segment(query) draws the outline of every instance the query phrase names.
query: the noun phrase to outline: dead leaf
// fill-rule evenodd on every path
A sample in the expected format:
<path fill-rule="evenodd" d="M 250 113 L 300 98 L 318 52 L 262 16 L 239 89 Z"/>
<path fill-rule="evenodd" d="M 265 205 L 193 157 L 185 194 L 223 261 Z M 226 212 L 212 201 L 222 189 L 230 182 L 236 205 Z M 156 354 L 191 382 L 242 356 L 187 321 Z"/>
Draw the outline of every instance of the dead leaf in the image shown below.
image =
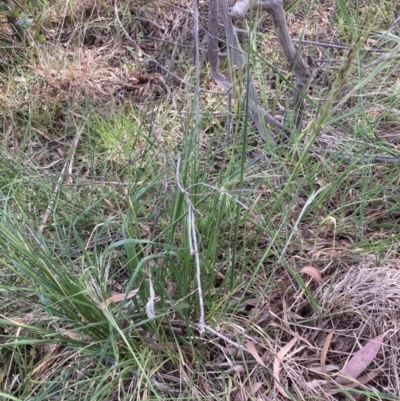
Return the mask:
<path fill-rule="evenodd" d="M 313 278 L 315 278 L 313 279 L 319 283 L 322 283 L 323 281 L 321 277 L 320 271 L 316 268 L 312 266 L 306 266 L 301 269 L 301 272 L 306 274 Z"/>
<path fill-rule="evenodd" d="M 117 303 L 121 302 L 125 299 L 127 300 L 131 298 L 137 294 L 138 293 L 138 289 L 136 289 L 131 291 L 127 294 L 123 293 L 113 295 L 106 300 L 106 305 L 108 305 L 112 302 Z"/>
<path fill-rule="evenodd" d="M 304 320 L 304 316 L 302 316 L 294 312 L 290 311 L 287 312 L 288 318 L 289 316 L 291 320 Z"/>
<path fill-rule="evenodd" d="M 307 383 L 307 385 L 312 389 L 316 389 L 322 386 L 322 385 L 326 385 L 328 382 L 325 380 L 313 380 Z"/>
<path fill-rule="evenodd" d="M 360 384 L 364 385 L 368 383 L 370 381 L 374 379 L 381 374 L 384 373 L 382 368 L 377 368 L 377 369 L 364 375 L 359 377 L 357 380 L 358 383 L 352 383 L 345 386 L 350 387 L 355 387 L 359 385 Z"/>
<path fill-rule="evenodd" d="M 374 379 L 384 372 L 382 368 L 377 368 L 375 370 L 357 378 L 357 381 L 352 383 L 347 383 L 345 384 L 347 388 L 356 388 L 360 386 L 360 385 L 364 385 L 368 383 L 370 381 Z M 341 390 L 339 389 L 333 389 L 330 383 L 329 386 L 322 386 L 322 388 L 329 392 L 331 395 L 336 394 L 341 392 Z"/>
<path fill-rule="evenodd" d="M 267 367 L 266 366 L 260 356 L 256 348 L 256 345 L 253 343 L 249 342 L 247 343 L 246 344 L 246 348 L 259 364 L 265 367 Z"/>
<path fill-rule="evenodd" d="M 104 199 L 104 200 L 111 209 L 118 210 L 118 204 L 115 202 L 111 201 L 107 199 Z"/>
<path fill-rule="evenodd" d="M 75 340 L 79 339 L 80 336 L 79 335 L 77 332 L 70 331 L 68 330 L 69 331 L 65 330 L 60 331 L 67 337 Z"/>
<path fill-rule="evenodd" d="M 34 316 L 34 314 L 32 313 L 28 313 L 20 317 L 13 317 L 9 319 L 11 321 L 15 323 L 19 326 L 20 325 L 24 325 L 28 324 L 33 320 Z"/>
<path fill-rule="evenodd" d="M 352 358 L 350 359 L 339 373 L 336 382 L 339 384 L 343 384 L 348 383 L 352 381 L 351 379 L 356 379 L 364 371 L 377 355 L 381 347 L 384 334 L 382 334 L 369 341 L 367 344 L 354 354 Z"/>
<path fill-rule="evenodd" d="M 57 146 L 56 151 L 61 158 L 64 158 L 65 154 L 63 150 L 61 149 L 63 148 L 58 147 Z"/>
<path fill-rule="evenodd" d="M 257 315 L 256 317 L 255 315 L 255 321 L 257 325 L 262 326 L 263 324 L 266 325 L 271 319 L 271 315 L 269 310 L 266 310 L 260 314 L 259 312 Z"/>
<path fill-rule="evenodd" d="M 236 311 L 247 311 L 254 308 L 259 302 L 259 301 L 258 297 L 246 297 L 246 295 L 244 291 L 241 290 L 235 293 L 234 293 L 229 301 L 228 305 L 230 306 L 234 306 Z"/>
<path fill-rule="evenodd" d="M 262 382 L 256 382 L 251 385 L 247 386 L 243 387 L 245 388 L 240 389 L 236 396 L 235 395 L 234 401 L 246 401 L 258 391 L 262 386 Z"/>
<path fill-rule="evenodd" d="M 321 370 L 323 374 L 327 375 L 326 364 L 326 358 L 329 347 L 334 333 L 334 331 L 331 331 L 326 338 L 322 349 L 320 361 L 321 361 Z"/>
<path fill-rule="evenodd" d="M 294 346 L 298 339 L 295 336 L 291 341 L 282 348 L 277 354 L 274 361 L 273 368 L 273 372 L 277 389 L 285 398 L 290 398 L 286 392 L 281 386 L 279 383 L 280 381 L 280 373 L 281 365 L 285 356 L 291 349 Z"/>
<path fill-rule="evenodd" d="M 332 364 L 326 364 L 325 367 L 326 372 L 336 372 L 340 371 L 340 367 L 338 365 Z M 312 364 L 310 368 L 310 371 L 321 373 L 322 373 L 321 365 L 319 364 Z"/>

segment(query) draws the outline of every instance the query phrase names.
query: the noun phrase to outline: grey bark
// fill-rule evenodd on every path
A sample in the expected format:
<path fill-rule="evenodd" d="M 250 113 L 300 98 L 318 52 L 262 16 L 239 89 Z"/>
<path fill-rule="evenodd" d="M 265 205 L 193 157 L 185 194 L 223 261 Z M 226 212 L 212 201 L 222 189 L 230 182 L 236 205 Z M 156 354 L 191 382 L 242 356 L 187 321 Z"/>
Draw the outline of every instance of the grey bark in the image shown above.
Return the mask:
<path fill-rule="evenodd" d="M 250 7 L 261 9 L 271 14 L 277 38 L 290 65 L 294 72 L 295 80 L 294 84 L 295 88 L 292 100 L 292 104 L 295 126 L 300 131 L 302 127 L 302 121 L 304 117 L 305 105 L 304 97 L 308 88 L 309 83 L 311 76 L 311 69 L 299 54 L 290 36 L 287 24 L 282 0 L 240 0 L 228 11 L 228 0 L 210 0 L 209 31 L 210 38 L 208 53 L 212 74 L 214 78 L 221 86 L 226 88 L 226 78 L 222 76 L 219 70 L 217 51 L 217 22 L 218 4 L 223 17 L 228 46 L 232 46 L 233 59 L 238 68 L 239 72 L 243 69 L 243 58 L 241 52 L 240 45 L 230 19 L 244 18 L 248 12 Z M 261 108 L 256 100 L 255 108 L 263 110 L 265 120 L 272 123 L 277 126 L 276 121 L 271 115 Z M 254 91 L 253 86 L 250 90 Z M 254 92 L 251 96 L 255 96 Z"/>

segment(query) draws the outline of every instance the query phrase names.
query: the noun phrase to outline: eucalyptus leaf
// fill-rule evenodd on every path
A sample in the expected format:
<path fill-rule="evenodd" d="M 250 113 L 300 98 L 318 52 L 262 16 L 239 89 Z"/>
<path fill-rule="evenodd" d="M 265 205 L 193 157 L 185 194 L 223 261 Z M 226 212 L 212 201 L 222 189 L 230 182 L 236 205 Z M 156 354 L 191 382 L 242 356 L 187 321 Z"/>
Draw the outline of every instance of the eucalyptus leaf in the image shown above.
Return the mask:
<path fill-rule="evenodd" d="M 27 29 L 29 29 L 32 24 L 33 24 L 34 20 L 33 18 L 24 18 L 26 19 L 22 19 L 15 23 L 17 24 L 14 25 L 17 25 L 21 27 L 26 30 Z"/>

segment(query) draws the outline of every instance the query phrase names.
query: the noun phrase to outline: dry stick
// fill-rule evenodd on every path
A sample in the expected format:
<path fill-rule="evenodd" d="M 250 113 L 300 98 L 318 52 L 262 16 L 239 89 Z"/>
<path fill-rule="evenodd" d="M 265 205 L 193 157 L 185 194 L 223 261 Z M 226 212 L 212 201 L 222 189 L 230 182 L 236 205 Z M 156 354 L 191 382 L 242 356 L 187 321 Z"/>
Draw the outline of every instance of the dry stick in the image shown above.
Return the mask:
<path fill-rule="evenodd" d="M 190 254 L 195 257 L 196 269 L 196 278 L 198 290 L 199 297 L 200 315 L 198 324 L 197 324 L 200 334 L 204 333 L 205 328 L 204 319 L 204 305 L 202 288 L 201 281 L 201 271 L 200 260 L 197 242 L 196 233 L 195 209 L 190 199 L 187 191 L 181 183 L 180 178 L 180 169 L 181 157 L 179 156 L 176 163 L 176 182 L 179 189 L 184 197 L 188 207 L 188 223 L 189 227 L 188 234 L 189 240 Z"/>
<path fill-rule="evenodd" d="M 195 209 L 189 197 L 189 192 L 182 186 L 180 179 L 180 168 L 181 158 L 178 156 L 176 163 L 176 182 L 179 189 L 183 195 L 188 206 L 188 222 L 189 228 L 188 232 L 189 240 L 190 253 L 195 256 L 196 266 L 196 277 L 199 295 L 200 313 L 199 323 L 191 325 L 195 328 L 198 329 L 201 335 L 206 330 L 208 331 L 217 337 L 222 339 L 236 348 L 249 353 L 249 351 L 242 345 L 232 340 L 205 324 L 204 319 L 204 306 L 201 282 L 201 271 L 199 254 L 196 235 Z"/>
<path fill-rule="evenodd" d="M 390 53 L 386 53 L 381 56 L 375 60 L 365 66 L 365 68 L 371 68 L 375 66 L 380 63 L 392 61 L 398 59 L 400 56 L 399 52 L 400 48 L 400 47 L 399 43 Z"/>
<path fill-rule="evenodd" d="M 302 45 L 314 45 L 319 47 L 323 47 L 349 51 L 351 49 L 350 47 L 338 44 L 332 43 L 321 42 L 308 40 L 298 39 L 292 38 L 293 41 L 301 44 Z M 390 50 L 382 49 L 361 49 L 361 51 L 373 53 L 388 53 L 389 51 Z"/>
<path fill-rule="evenodd" d="M 236 18 L 240 17 L 243 18 L 247 12 L 250 6 L 264 10 L 271 14 L 276 35 L 279 42 L 288 61 L 294 72 L 295 78 L 295 89 L 293 94 L 292 105 L 293 109 L 295 126 L 300 131 L 302 127 L 302 122 L 305 112 L 305 106 L 304 95 L 307 91 L 308 86 L 311 79 L 311 69 L 299 54 L 290 35 L 287 24 L 282 0 L 267 0 L 261 1 L 239 0 L 231 10 L 231 15 Z"/>
<path fill-rule="evenodd" d="M 232 91 L 232 83 L 220 72 L 219 63 L 218 30 L 219 0 L 211 0 L 209 8 L 208 31 L 208 43 L 207 54 L 212 77 L 216 81 L 218 85 L 226 91 Z M 269 122 L 282 131 L 283 125 L 270 114 L 265 111 L 261 106 L 253 84 L 250 82 L 248 83 L 249 91 L 248 103 L 249 107 L 249 113 L 254 122 L 261 137 L 265 141 L 274 142 L 272 136 L 264 122 Z M 224 25 L 229 54 L 231 54 L 237 67 L 240 78 L 244 81 L 244 69 L 243 52 L 228 14 L 229 10 L 229 6 L 226 0 L 220 0 L 222 14 L 224 18 Z"/>
<path fill-rule="evenodd" d="M 204 328 L 211 333 L 217 337 L 224 340 L 224 341 L 238 349 L 239 349 L 245 352 L 250 353 L 247 348 L 246 348 L 242 345 L 232 340 L 226 336 L 213 329 L 207 325 L 204 325 Z"/>
<path fill-rule="evenodd" d="M 188 204 L 189 211 L 188 215 L 190 252 L 195 257 L 196 267 L 196 277 L 198 290 L 200 311 L 199 322 L 198 321 L 199 330 L 201 334 L 204 332 L 204 307 L 201 280 L 201 271 L 199 254 L 196 235 L 195 210 L 189 198 L 187 191 L 181 193 L 183 193 Z M 194 92 L 194 106 L 195 110 L 194 121 L 194 132 L 196 135 L 196 140 L 198 142 L 200 114 L 200 99 L 199 95 L 200 81 L 200 74 L 201 70 L 200 63 L 200 51 L 199 28 L 199 7 L 198 0 L 194 0 L 194 26 L 195 48 L 196 80 L 196 84 Z M 181 186 L 179 178 L 180 158 L 178 158 L 177 167 L 177 181 L 180 189 L 182 192 L 183 187 Z"/>
<path fill-rule="evenodd" d="M 301 45 L 314 45 L 319 47 L 323 47 L 336 49 L 341 50 L 347 50 L 347 51 L 351 49 L 350 47 L 342 45 L 335 43 L 330 43 L 300 39 L 292 38 L 293 42 L 299 43 Z M 373 53 L 388 53 L 392 50 L 382 49 L 366 49 L 362 48 L 361 51 Z M 248 30 L 241 29 L 239 28 L 235 28 L 236 33 L 248 34 Z M 277 39 L 275 35 L 270 38 Z"/>
<path fill-rule="evenodd" d="M 42 218 L 42 223 L 39 228 L 39 232 L 42 233 L 46 227 L 47 222 L 56 200 L 61 186 L 64 179 L 67 171 L 72 171 L 72 166 L 75 152 L 84 126 L 78 129 L 74 138 L 71 144 L 69 155 L 69 161 L 68 158 L 59 176 L 55 187 L 50 201 Z"/>
<path fill-rule="evenodd" d="M 253 0 L 253 7 L 259 7 L 271 13 L 277 37 L 284 51 L 285 55 L 288 60 L 294 67 L 296 78 L 296 89 L 303 88 L 301 92 L 305 93 L 311 77 L 311 72 L 308 66 L 300 56 L 298 56 L 287 26 L 282 0 Z M 293 98 L 293 104 L 295 112 L 295 118 L 296 126 L 298 129 L 304 114 L 304 100 L 299 91 L 295 90 Z M 232 17 L 243 18 L 248 11 L 250 4 L 250 0 L 239 0 L 231 10 Z M 369 159 L 375 163 L 398 163 L 400 158 L 392 157 L 365 155 L 364 157 Z M 351 50 L 350 48 L 343 47 L 316 42 L 306 41 L 299 42 L 346 49 Z M 344 160 L 351 160 L 351 156 L 346 156 Z M 398 18 L 393 25 L 394 26 L 399 22 Z M 394 58 L 398 58 L 396 52 Z M 362 50 L 369 51 L 367 49 Z"/>
<path fill-rule="evenodd" d="M 237 68 L 242 80 L 248 85 L 249 93 L 248 101 L 249 107 L 249 113 L 263 139 L 266 140 L 265 133 L 269 136 L 268 140 L 273 143 L 274 142 L 266 126 L 262 120 L 271 124 L 287 134 L 289 134 L 289 130 L 284 127 L 282 123 L 264 109 L 261 105 L 255 87 L 250 80 L 247 84 L 245 77 L 245 71 L 246 67 L 243 55 L 244 54 L 237 36 L 229 14 L 229 7 L 228 0 L 220 0 L 222 16 L 223 16 L 225 30 L 228 48 L 228 55 L 230 53 Z"/>
<path fill-rule="evenodd" d="M 375 164 L 396 164 L 400 163 L 400 158 L 394 156 L 374 155 L 366 153 L 362 155 L 357 158 L 365 162 L 369 162 Z M 355 156 L 342 154 L 338 157 L 342 160 L 348 162 L 352 162 L 355 160 Z M 315 153 L 323 155 L 334 155 L 334 151 L 323 149 L 325 150 L 314 149 Z"/>
<path fill-rule="evenodd" d="M 268 140 L 273 143 L 273 139 L 266 126 L 260 119 L 260 115 L 263 115 L 265 119 L 269 118 L 270 122 L 274 123 L 276 121 L 273 116 L 262 109 L 255 87 L 251 81 L 247 82 L 246 78 L 245 63 L 243 56 L 243 52 L 232 23 L 232 21 L 229 15 L 229 7 L 228 0 L 220 0 L 221 11 L 224 23 L 227 44 L 228 46 L 228 57 L 231 56 L 237 67 L 240 79 L 248 89 L 248 96 L 249 114 L 256 125 L 261 136 L 264 141 Z M 283 127 L 279 121 L 279 125 L 275 125 L 281 129 Z"/>
<path fill-rule="evenodd" d="M 393 23 L 389 28 L 387 31 L 387 33 L 391 33 L 391 31 L 393 31 L 396 26 L 399 25 L 400 21 L 400 16 L 398 17 L 397 17 L 395 21 Z"/>

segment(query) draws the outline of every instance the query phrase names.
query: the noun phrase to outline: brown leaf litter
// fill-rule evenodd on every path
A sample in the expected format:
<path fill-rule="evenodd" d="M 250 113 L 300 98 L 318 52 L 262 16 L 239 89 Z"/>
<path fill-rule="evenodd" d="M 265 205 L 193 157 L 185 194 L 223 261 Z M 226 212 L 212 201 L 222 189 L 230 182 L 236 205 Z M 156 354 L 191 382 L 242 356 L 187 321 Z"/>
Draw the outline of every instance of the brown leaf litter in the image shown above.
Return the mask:
<path fill-rule="evenodd" d="M 249 355 L 245 362 L 251 370 L 251 376 L 247 378 L 252 383 L 263 383 L 261 388 L 256 387 L 259 399 L 273 400 L 286 399 L 292 394 L 296 396 L 309 397 L 321 396 L 329 400 L 337 400 L 345 389 L 352 388 L 396 394 L 396 383 L 400 373 L 399 366 L 399 341 L 400 315 L 398 307 L 400 303 L 400 267 L 388 264 L 378 267 L 371 263 L 363 263 L 339 270 L 325 278 L 324 282 L 316 286 L 312 279 L 307 285 L 319 307 L 315 311 L 309 304 L 306 292 L 299 288 L 289 302 L 283 301 L 281 305 L 276 304 L 271 312 L 272 319 L 265 322 L 262 329 L 256 324 L 256 318 L 244 325 L 239 315 L 227 325 L 220 325 L 221 332 L 235 339 L 242 338 Z M 246 370 L 241 370 L 240 358 L 229 359 L 234 355 L 229 344 L 226 344 L 224 354 L 230 361 L 230 369 L 240 376 L 245 374 Z M 251 394 L 251 384 L 247 387 L 238 390 L 237 399 L 244 399 Z M 265 375 L 269 371 L 273 376 Z M 283 297 L 291 295 L 283 293 Z"/>

